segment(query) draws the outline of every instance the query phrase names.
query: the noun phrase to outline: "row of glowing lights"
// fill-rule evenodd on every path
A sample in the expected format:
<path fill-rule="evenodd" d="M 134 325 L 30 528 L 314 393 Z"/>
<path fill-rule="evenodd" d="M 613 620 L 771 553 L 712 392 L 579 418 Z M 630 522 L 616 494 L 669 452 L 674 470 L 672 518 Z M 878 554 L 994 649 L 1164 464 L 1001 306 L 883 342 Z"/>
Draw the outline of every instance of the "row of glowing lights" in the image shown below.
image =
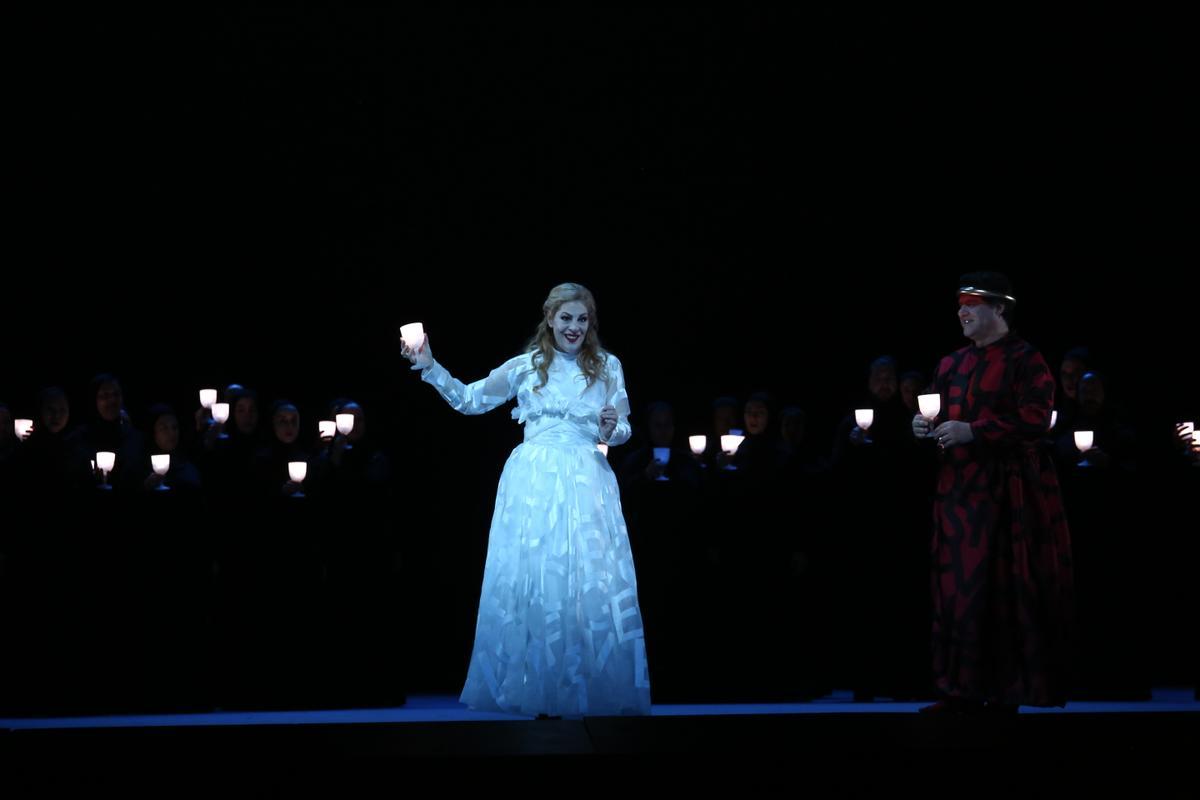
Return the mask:
<path fill-rule="evenodd" d="M 324 439 L 332 438 L 336 432 L 345 436 L 352 432 L 354 425 L 354 414 L 337 414 L 335 420 L 321 420 L 318 424 L 319 436 Z M 217 389 L 202 389 L 199 393 L 201 406 L 211 411 L 214 421 L 221 425 L 228 421 L 229 403 L 216 403 Z M 932 423 L 941 411 L 940 394 L 922 394 L 918 398 L 921 415 Z M 730 456 L 737 451 L 745 437 L 741 435 L 728 434 L 720 436 L 721 450 Z M 1074 431 L 1075 446 L 1082 452 L 1091 449 L 1094 443 L 1094 431 Z M 93 467 L 98 467 L 106 474 L 113 469 L 115 456 L 112 452 L 98 452 Z M 865 431 L 871 427 L 874 417 L 874 409 L 855 409 L 856 424 Z M 22 440 L 28 439 L 33 427 L 32 419 L 16 419 L 14 423 L 15 435 Z M 1193 422 L 1179 423 L 1180 434 L 1191 437 L 1194 447 L 1200 447 L 1200 433 Z M 688 436 L 690 449 L 696 456 L 704 453 L 707 447 L 707 437 L 703 435 Z M 169 468 L 169 454 L 151 456 L 153 470 L 160 475 L 165 475 Z M 306 461 L 289 462 L 289 472 L 293 481 L 301 482 L 306 474 Z M 1058 411 L 1052 411 L 1049 429 L 1055 428 Z M 607 456 L 608 445 L 602 443 L 597 446 Z"/>
<path fill-rule="evenodd" d="M 95 454 L 95 459 L 90 462 L 93 470 L 99 468 L 106 481 L 108 475 L 115 467 L 116 453 L 109 451 L 100 451 Z M 294 461 L 288 463 L 289 480 L 299 484 L 307 477 L 307 461 Z M 170 466 L 170 454 L 165 454 L 151 455 L 152 468 L 155 474 L 163 477 L 168 473 Z M 167 488 L 164 484 L 157 488 L 163 491 Z"/>
<path fill-rule="evenodd" d="M 335 420 L 321 420 L 318 424 L 319 434 L 323 439 L 332 438 L 336 432 L 346 436 L 354 429 L 354 414 L 337 414 Z M 221 425 L 228 421 L 229 403 L 216 403 L 217 389 L 202 389 L 199 393 L 201 405 L 211 411 L 214 421 Z M 940 412 L 940 394 L 922 394 L 918 398 L 921 415 L 932 423 Z M 727 434 L 720 437 L 722 451 L 729 455 L 735 454 L 745 437 L 741 435 Z M 1091 449 L 1094 443 L 1094 431 L 1074 431 L 1075 446 L 1082 452 Z M 855 409 L 856 424 L 865 431 L 871 427 L 874 417 L 874 409 Z M 115 455 L 110 452 L 98 452 L 93 468 L 98 466 L 106 475 L 114 466 Z M 13 422 L 16 435 L 21 441 L 29 437 L 33 426 L 32 419 L 18 419 Z M 1179 423 L 1180 434 L 1191 437 L 1194 447 L 1200 448 L 1200 433 L 1193 422 Z M 289 462 L 289 473 L 292 480 L 299 483 L 305 479 L 307 467 L 306 461 Z M 704 453 L 707 447 L 707 437 L 703 435 L 688 436 L 690 449 L 696 456 Z M 169 468 L 169 454 L 151 456 L 153 470 L 160 475 L 165 475 Z M 1049 429 L 1055 428 L 1058 411 L 1052 411 Z M 607 456 L 609 446 L 602 443 L 597 446 Z"/>
<path fill-rule="evenodd" d="M 922 416 L 932 423 L 941 411 L 941 398 L 938 393 L 919 395 L 918 400 Z M 416 322 L 400 326 L 400 335 L 408 347 L 414 349 L 424 341 L 423 323 Z M 733 455 L 737 451 L 745 437 L 741 435 L 727 434 L 720 437 L 722 451 L 728 455 Z M 1074 436 L 1076 447 L 1082 452 L 1091 449 L 1094 443 L 1094 431 L 1075 431 Z M 873 424 L 874 413 L 873 409 L 855 409 L 856 424 L 865 432 Z M 707 449 L 707 437 L 703 435 L 688 436 L 691 451 L 696 455 L 701 455 Z M 1194 447 L 1200 448 L 1200 432 L 1194 431 L 1194 422 L 1181 423 L 1181 429 L 1192 437 Z M 1057 410 L 1052 412 L 1049 429 L 1054 429 L 1057 419 Z M 601 442 L 597 447 L 607 456 L 609 446 Z"/>
<path fill-rule="evenodd" d="M 335 420 L 321 420 L 318 424 L 319 435 L 323 439 L 331 439 L 337 433 L 347 436 L 353 431 L 355 418 L 353 414 L 344 413 L 335 415 Z M 217 402 L 217 389 L 201 389 L 199 393 L 200 405 L 211 412 L 214 422 L 221 425 L 228 421 L 230 410 L 230 404 Z M 115 452 L 99 451 L 91 462 L 92 470 L 101 470 L 107 489 L 107 476 L 114 469 L 116 457 Z M 293 461 L 288 463 L 289 479 L 296 483 L 300 483 L 307 477 L 307 461 Z M 164 477 L 170 469 L 170 454 L 157 454 L 151 456 L 151 462 L 154 473 Z M 16 419 L 14 423 L 14 431 L 18 439 L 24 441 L 30 436 L 34 424 L 32 419 Z M 161 484 L 158 489 L 165 490 L 169 487 Z"/>
<path fill-rule="evenodd" d="M 322 420 L 318 424 L 320 438 L 332 438 L 335 431 L 347 436 L 353 428 L 354 418 L 353 414 L 337 414 L 335 420 Z M 229 418 L 229 403 L 216 403 L 217 389 L 201 389 L 200 404 L 211 411 L 214 421 L 223 425 Z M 918 399 L 921 415 L 932 423 L 941 411 L 941 398 L 938 393 L 920 394 Z M 401 337 L 409 348 L 414 349 L 424 341 L 423 323 L 417 322 L 400 326 Z M 722 451 L 730 456 L 737 451 L 745 437 L 741 435 L 727 434 L 720 437 Z M 1094 445 L 1094 431 L 1074 431 L 1075 446 L 1083 453 Z M 865 432 L 873 424 L 874 409 L 855 409 L 856 424 Z M 1181 435 L 1191 435 L 1193 447 L 1200 448 L 1200 433 L 1192 422 L 1179 423 Z M 289 462 L 289 473 L 292 480 L 298 483 L 306 477 L 307 463 L 302 462 Z M 707 437 L 703 435 L 688 436 L 690 449 L 696 455 L 701 455 L 707 449 Z M 99 465 L 106 475 L 113 468 L 115 454 L 97 452 L 97 459 L 93 466 Z M 151 457 L 154 471 L 161 476 L 169 470 L 169 455 L 156 455 Z M 23 440 L 29 435 L 33 425 L 32 419 L 14 420 L 16 435 Z M 1055 427 L 1058 411 L 1052 412 L 1049 430 Z M 607 457 L 609 446 L 600 442 L 597 447 Z"/>

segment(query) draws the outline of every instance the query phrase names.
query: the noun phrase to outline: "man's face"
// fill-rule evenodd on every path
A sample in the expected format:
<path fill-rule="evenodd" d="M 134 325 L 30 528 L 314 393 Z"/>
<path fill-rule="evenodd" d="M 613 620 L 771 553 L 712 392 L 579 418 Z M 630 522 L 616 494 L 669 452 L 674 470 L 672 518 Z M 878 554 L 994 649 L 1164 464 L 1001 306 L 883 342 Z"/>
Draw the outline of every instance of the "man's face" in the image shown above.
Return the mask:
<path fill-rule="evenodd" d="M 967 298 L 965 302 L 960 300 L 958 315 L 964 336 L 977 343 L 987 341 L 995 338 L 1005 324 L 1001 313 L 1002 305 L 985 302 L 976 302 L 976 298 Z"/>
<path fill-rule="evenodd" d="M 897 394 L 898 384 L 895 368 L 889 365 L 882 365 L 871 370 L 868 382 L 868 388 L 871 395 L 881 402 L 887 403 Z"/>

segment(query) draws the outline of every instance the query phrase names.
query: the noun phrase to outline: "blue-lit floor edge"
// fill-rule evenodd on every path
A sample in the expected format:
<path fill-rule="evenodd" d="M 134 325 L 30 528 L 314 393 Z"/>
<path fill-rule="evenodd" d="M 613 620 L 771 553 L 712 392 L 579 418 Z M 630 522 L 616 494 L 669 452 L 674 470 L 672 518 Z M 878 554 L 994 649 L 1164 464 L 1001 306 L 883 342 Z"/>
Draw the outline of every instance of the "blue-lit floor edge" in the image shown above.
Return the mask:
<path fill-rule="evenodd" d="M 0 729 L 15 730 L 80 728 L 270 725 L 412 723 L 437 722 L 527 721 L 530 717 L 502 713 L 471 711 L 451 696 L 412 696 L 404 707 L 332 710 L 211 712 L 199 713 L 27 718 L 0 718 Z M 924 703 L 898 702 L 853 702 L 835 695 L 808 703 L 734 704 L 661 704 L 653 706 L 652 717 L 801 714 L 914 714 Z M 1192 688 L 1155 690 L 1153 700 L 1137 702 L 1082 701 L 1069 703 L 1066 708 L 1021 708 L 1021 714 L 1151 713 L 1200 713 L 1200 703 L 1194 699 Z"/>

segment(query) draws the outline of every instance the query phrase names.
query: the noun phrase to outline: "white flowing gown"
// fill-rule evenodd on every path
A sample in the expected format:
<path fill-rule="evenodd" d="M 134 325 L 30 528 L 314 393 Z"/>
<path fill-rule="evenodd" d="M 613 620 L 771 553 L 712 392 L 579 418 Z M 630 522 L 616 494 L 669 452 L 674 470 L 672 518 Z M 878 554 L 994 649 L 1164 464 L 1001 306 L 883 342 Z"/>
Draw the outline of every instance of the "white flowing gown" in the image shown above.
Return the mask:
<path fill-rule="evenodd" d="M 607 378 L 589 386 L 574 357 L 556 351 L 549 368 L 547 385 L 535 391 L 539 378 L 529 353 L 514 357 L 474 384 L 462 384 L 435 361 L 420 374 L 457 412 L 483 414 L 517 397 L 513 418 L 524 424 L 524 440 L 509 456 L 500 477 L 490 531 L 473 651 L 461 700 L 473 709 L 562 716 L 648 714 L 650 709 L 649 681 L 634 565 L 615 474 L 599 449 L 599 409 L 608 403 L 618 410 L 618 425 L 607 443 L 618 446 L 630 438 L 629 407 L 621 364 L 615 356 L 606 353 Z"/>

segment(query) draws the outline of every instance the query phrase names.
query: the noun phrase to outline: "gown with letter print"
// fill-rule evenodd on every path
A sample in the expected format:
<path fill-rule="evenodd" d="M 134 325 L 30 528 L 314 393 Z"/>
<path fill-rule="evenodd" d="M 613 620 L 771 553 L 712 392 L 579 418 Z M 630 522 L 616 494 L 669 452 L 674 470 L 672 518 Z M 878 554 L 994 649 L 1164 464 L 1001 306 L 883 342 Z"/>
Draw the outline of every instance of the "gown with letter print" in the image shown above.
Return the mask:
<path fill-rule="evenodd" d="M 620 361 L 606 353 L 606 377 L 589 386 L 574 357 L 555 351 L 544 387 L 533 364 L 533 352 L 514 357 L 477 382 L 463 385 L 436 362 L 422 369 L 421 379 L 435 387 L 452 408 L 464 414 L 482 414 L 516 398 L 512 417 L 524 425 L 524 441 L 513 450 L 501 473 L 490 530 L 473 650 L 461 701 L 473 709 L 562 716 L 648 714 L 650 710 L 649 680 L 633 560 L 615 474 L 598 448 L 600 408 L 610 404 L 618 410 L 618 424 L 608 443 L 617 446 L 630 438 L 629 407 Z"/>

